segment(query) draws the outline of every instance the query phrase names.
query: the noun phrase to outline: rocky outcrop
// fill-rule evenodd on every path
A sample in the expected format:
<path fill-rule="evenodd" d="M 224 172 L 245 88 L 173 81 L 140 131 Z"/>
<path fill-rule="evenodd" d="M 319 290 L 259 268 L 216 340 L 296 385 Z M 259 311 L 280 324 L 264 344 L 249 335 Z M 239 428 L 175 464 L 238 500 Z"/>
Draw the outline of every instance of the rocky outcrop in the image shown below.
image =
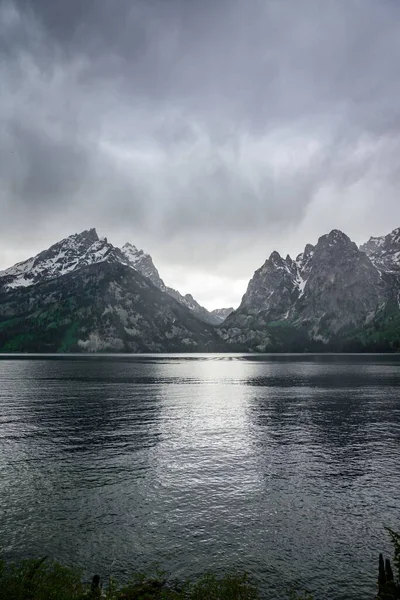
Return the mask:
<path fill-rule="evenodd" d="M 0 272 L 0 289 L 9 290 L 33 285 L 56 278 L 86 266 L 100 262 L 114 260 L 118 262 L 123 261 L 122 254 L 108 242 L 106 238 L 99 238 L 95 229 L 91 229 L 72 235 L 53 245 L 48 249 L 29 259 Z"/>
<path fill-rule="evenodd" d="M 289 256 L 283 258 L 274 251 L 261 268 L 256 271 L 248 286 L 239 308 L 226 319 L 221 330 L 223 339 L 232 344 L 242 343 L 247 345 L 248 349 L 266 350 L 270 348 L 291 349 L 298 343 L 303 349 L 319 343 L 326 346 L 339 340 L 369 323 L 391 297 L 388 284 L 366 253 L 362 251 L 341 231 L 334 230 L 320 238 L 315 246 L 308 244 L 303 252 L 294 260 Z"/>
<path fill-rule="evenodd" d="M 372 237 L 364 244 L 360 246 L 360 250 L 366 254 L 374 265 L 382 272 L 400 274 L 400 228 L 397 228 L 387 235 L 380 237 Z"/>
<path fill-rule="evenodd" d="M 181 304 L 190 310 L 198 318 L 206 323 L 217 325 L 221 322 L 221 319 L 211 313 L 197 302 L 191 294 L 182 295 L 179 291 L 167 286 L 161 278 L 157 269 L 154 264 L 150 255 L 138 249 L 130 243 L 126 243 L 121 250 L 124 256 L 130 265 L 152 281 L 160 290 L 167 293 Z"/>
<path fill-rule="evenodd" d="M 221 323 L 234 311 L 234 307 L 227 307 L 229 308 L 224 308 L 216 309 L 212 310 L 211 313 L 215 318 L 219 320 L 220 324 Z"/>
<path fill-rule="evenodd" d="M 366 255 L 343 233 L 336 229 L 320 238 L 313 251 L 312 257 L 308 259 L 306 271 L 303 266 L 301 274 L 305 282 L 303 293 L 294 306 L 290 316 L 292 322 L 310 328 L 311 337 L 328 341 L 342 331 L 357 327 L 373 317 L 376 311 L 386 299 L 387 291 L 378 271 Z"/>

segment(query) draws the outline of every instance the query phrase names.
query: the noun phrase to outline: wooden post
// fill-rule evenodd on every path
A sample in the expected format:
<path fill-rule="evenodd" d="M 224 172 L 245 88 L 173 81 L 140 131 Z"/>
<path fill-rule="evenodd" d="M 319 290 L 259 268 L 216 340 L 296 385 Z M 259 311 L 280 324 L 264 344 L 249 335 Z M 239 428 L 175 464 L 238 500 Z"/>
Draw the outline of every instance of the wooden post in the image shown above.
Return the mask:
<path fill-rule="evenodd" d="M 91 585 L 91 598 L 100 598 L 101 594 L 100 577 L 99 575 L 94 575 Z"/>
<path fill-rule="evenodd" d="M 379 557 L 379 565 L 378 586 L 378 597 L 381 597 L 384 592 L 384 590 L 386 582 L 386 575 L 384 561 L 383 556 L 380 552 Z"/>

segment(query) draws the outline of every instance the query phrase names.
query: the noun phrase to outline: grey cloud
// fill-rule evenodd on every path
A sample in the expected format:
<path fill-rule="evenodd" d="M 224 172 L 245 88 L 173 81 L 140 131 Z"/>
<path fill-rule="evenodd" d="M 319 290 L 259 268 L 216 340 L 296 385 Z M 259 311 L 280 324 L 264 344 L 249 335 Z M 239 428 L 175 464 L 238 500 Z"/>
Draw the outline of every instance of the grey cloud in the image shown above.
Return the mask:
<path fill-rule="evenodd" d="M 206 272 L 235 281 L 247 279 L 272 249 L 295 253 L 330 227 L 339 227 L 361 240 L 371 233 L 383 233 L 400 222 L 399 183 L 400 120 L 398 67 L 400 55 L 400 4 L 388 0 L 282 1 L 272 0 L 224 0 L 220 2 L 176 0 L 93 0 L 64 2 L 53 0 L 3 0 L 0 4 L 0 24 L 4 33 L 0 47 L 0 74 L 4 90 L 0 98 L 0 188 L 0 230 L 3 259 L 22 258 L 61 236 L 93 225 L 118 244 L 129 239 L 151 251 L 160 268 L 170 273 L 191 269 L 195 287 Z M 23 241 L 16 242 L 10 224 L 16 222 Z"/>
<path fill-rule="evenodd" d="M 12 179 L 7 172 L 7 160 L 1 161 L 0 176 L 4 179 L 9 178 L 9 193 L 14 202 L 22 202 L 33 205 L 42 204 L 50 208 L 56 197 L 58 202 L 67 201 L 78 191 L 87 171 L 87 154 L 76 139 L 68 140 L 66 135 L 62 140 L 52 138 L 44 132 L 15 123 L 10 126 L 8 133 L 13 142 L 11 153 L 20 167 L 14 170 L 14 175 Z"/>
<path fill-rule="evenodd" d="M 394 94 L 381 94 L 389 85 L 391 92 L 398 90 L 396 61 L 392 51 L 397 48 L 399 7 L 391 2 L 370 0 L 346 0 L 325 3 L 324 8 L 315 0 L 305 0 L 301 3 L 268 1 L 246 3 L 242 0 L 215 2 L 185 2 L 176 0 L 152 2 L 120 0 L 117 10 L 114 2 L 103 0 L 85 3 L 75 1 L 70 3 L 33 0 L 22 3 L 45 29 L 50 39 L 71 55 L 75 51 L 89 56 L 91 67 L 86 74 L 89 80 L 106 75 L 110 77 L 110 66 L 118 66 L 120 78 L 116 75 L 114 83 L 129 102 L 142 100 L 163 108 L 169 102 L 183 109 L 187 107 L 213 125 L 225 115 L 237 118 L 248 127 L 263 128 L 280 119 L 314 118 L 319 115 L 332 114 L 332 109 L 344 118 L 383 118 L 374 111 L 376 99 L 387 104 L 389 109 L 395 106 Z"/>

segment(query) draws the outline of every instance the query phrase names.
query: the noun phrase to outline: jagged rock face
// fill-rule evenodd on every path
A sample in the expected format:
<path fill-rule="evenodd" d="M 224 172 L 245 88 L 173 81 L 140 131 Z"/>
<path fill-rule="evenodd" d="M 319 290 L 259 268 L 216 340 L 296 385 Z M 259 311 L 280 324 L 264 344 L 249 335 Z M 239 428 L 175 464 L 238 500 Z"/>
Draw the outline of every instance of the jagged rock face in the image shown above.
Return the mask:
<path fill-rule="evenodd" d="M 371 237 L 368 242 L 360 246 L 360 250 L 366 254 L 374 265 L 380 270 L 387 273 L 400 273 L 400 228 L 397 228 L 387 235 L 380 237 Z"/>
<path fill-rule="evenodd" d="M 213 316 L 219 320 L 219 323 L 221 323 L 234 311 L 234 307 L 227 307 L 229 308 L 225 308 L 215 309 L 210 312 Z"/>
<path fill-rule="evenodd" d="M 275 326 L 285 327 L 285 336 L 289 329 L 297 329 L 303 343 L 305 332 L 308 339 L 326 344 L 343 332 L 359 327 L 374 317 L 388 299 L 388 289 L 378 270 L 365 253 L 360 251 L 354 243 L 342 232 L 334 230 L 319 239 L 315 247 L 309 244 L 294 262 L 288 255 L 285 259 L 274 251 L 263 266 L 255 272 L 238 310 L 232 313 L 223 324 L 221 335 L 228 343 L 248 343 L 250 349 L 267 350 L 272 344 L 279 347 L 279 330 Z"/>
<path fill-rule="evenodd" d="M 12 267 L 0 273 L 0 288 L 10 289 L 29 286 L 43 281 L 52 279 L 89 265 L 106 260 L 119 260 L 112 245 L 108 243 L 106 238 L 99 239 L 95 229 L 91 229 L 71 236 L 55 244 L 35 257 L 19 263 Z"/>
<path fill-rule="evenodd" d="M 271 323 L 287 319 L 291 308 L 301 292 L 302 282 L 299 277 L 298 266 L 289 256 L 284 259 L 277 252 L 273 252 L 261 268 L 257 270 L 250 281 L 246 292 L 238 309 L 227 316 L 220 329 L 220 334 L 223 340 L 235 347 L 242 347 L 248 351 L 267 351 L 273 346 L 279 346 L 279 342 L 275 343 L 273 331 L 267 326 Z"/>
<path fill-rule="evenodd" d="M 396 228 L 392 232 L 385 236 L 377 237 L 371 237 L 368 242 L 360 246 L 360 250 L 365 253 L 380 272 L 382 279 L 385 283 L 387 288 L 390 301 L 400 308 L 400 228 Z"/>
<path fill-rule="evenodd" d="M 92 264 L 106 261 L 126 264 L 146 277 L 160 290 L 167 293 L 181 304 L 191 310 L 202 321 L 212 324 L 218 324 L 221 320 L 202 307 L 190 294 L 184 296 L 177 291 L 166 286 L 153 262 L 152 257 L 141 249 L 137 249 L 133 244 L 127 243 L 120 249 L 115 247 L 104 238 L 99 238 L 95 229 L 91 229 L 78 234 L 74 234 L 50 247 L 36 256 L 18 264 L 0 273 L 0 287 L 9 290 L 32 285 L 58 277 Z"/>
<path fill-rule="evenodd" d="M 126 243 L 121 250 L 130 265 L 152 281 L 159 289 L 166 292 L 181 304 L 193 312 L 195 316 L 206 323 L 215 324 L 220 324 L 220 319 L 216 317 L 206 309 L 199 304 L 190 294 L 183 295 L 178 291 L 170 287 L 166 286 L 153 262 L 151 256 L 138 249 L 130 243 Z"/>
<path fill-rule="evenodd" d="M 0 351 L 125 351 L 129 352 L 196 351 L 219 349 L 222 343 L 212 327 L 202 322 L 185 306 L 173 299 L 159 275 L 150 256 L 130 245 L 125 245 L 123 250 L 116 248 L 104 238 L 100 239 L 95 230 L 91 229 L 67 238 L 34 257 L 0 273 Z"/>
<path fill-rule="evenodd" d="M 224 349 L 212 326 L 202 323 L 187 309 L 153 285 L 151 281 L 129 266 L 115 261 L 105 261 L 75 270 L 57 279 L 44 280 L 39 284 L 0 292 L 0 351 L 54 352 L 61 351 L 79 351 L 146 352 L 215 351 Z"/>
<path fill-rule="evenodd" d="M 379 252 L 382 245 L 384 244 L 385 240 L 385 236 L 379 237 L 377 237 L 371 236 L 368 241 L 363 244 L 358 248 L 365 253 L 370 257 L 374 255 L 375 253 Z"/>
<path fill-rule="evenodd" d="M 386 290 L 378 271 L 364 253 L 360 252 L 356 245 L 344 234 L 336 229 L 329 234 L 321 237 L 313 251 L 312 257 L 307 262 L 301 273 L 304 282 L 304 292 L 295 304 L 290 314 L 291 320 L 311 325 L 311 336 L 328 341 L 334 335 L 344 328 L 359 325 L 372 316 L 385 299 Z"/>
<path fill-rule="evenodd" d="M 271 321 L 286 318 L 289 311 L 296 297 L 296 292 L 298 291 L 297 272 L 297 266 L 288 256 L 285 260 L 277 252 L 273 252 L 269 258 L 260 269 L 256 271 L 253 277 L 250 281 L 246 292 L 242 300 L 239 310 L 250 315 L 255 315 L 261 312 L 267 313 Z"/>
<path fill-rule="evenodd" d="M 311 268 L 314 249 L 312 245 L 308 244 L 303 253 L 298 256 L 294 262 L 288 254 L 285 259 L 277 252 L 273 252 L 261 268 L 256 271 L 248 286 L 239 308 L 234 314 L 240 314 L 256 316 L 262 315 L 262 323 L 291 319 L 293 315 L 293 310 L 298 299 L 302 297 Z"/>
<path fill-rule="evenodd" d="M 116 248 L 104 238 L 99 238 L 94 228 L 71 236 L 55 244 L 45 251 L 0 273 L 0 350 L 55 351 L 60 350 L 105 351 L 197 351 L 221 348 L 221 340 L 207 323 L 218 321 L 189 295 L 184 296 L 164 284 L 150 256 L 131 244 L 125 244 L 122 249 Z"/>
<path fill-rule="evenodd" d="M 128 262 L 128 264 L 152 281 L 160 290 L 165 291 L 166 287 L 157 270 L 150 255 L 146 253 L 142 250 L 138 250 L 133 244 L 127 243 L 121 248 L 121 250 Z"/>
<path fill-rule="evenodd" d="M 300 298 L 304 292 L 305 285 L 309 276 L 312 266 L 312 259 L 314 255 L 315 248 L 312 244 L 307 244 L 303 253 L 299 254 L 296 259 L 297 273 L 297 279 L 299 291 Z"/>
<path fill-rule="evenodd" d="M 211 314 L 208 310 L 203 307 L 195 300 L 191 294 L 187 294 L 183 296 L 180 292 L 167 286 L 166 291 L 181 304 L 187 308 L 195 314 L 197 318 L 201 320 L 206 323 L 213 324 L 217 324 L 218 322 Z"/>

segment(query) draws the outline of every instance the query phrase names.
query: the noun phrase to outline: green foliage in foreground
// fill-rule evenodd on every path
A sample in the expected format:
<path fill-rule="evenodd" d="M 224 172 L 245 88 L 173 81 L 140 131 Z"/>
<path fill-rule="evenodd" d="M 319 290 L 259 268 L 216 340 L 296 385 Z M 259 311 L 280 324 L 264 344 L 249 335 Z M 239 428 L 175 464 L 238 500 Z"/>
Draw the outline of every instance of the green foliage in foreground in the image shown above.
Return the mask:
<path fill-rule="evenodd" d="M 13 564 L 6 566 L 4 562 L 0 562 L 0 600 L 62 600 L 83 599 L 85 590 L 81 580 L 81 573 L 77 570 L 62 566 L 57 563 L 47 563 L 46 559 L 24 561 L 19 564 Z"/>
<path fill-rule="evenodd" d="M 24 561 L 18 564 L 6 565 L 5 561 L 0 561 L 0 600 L 170 600 L 260 600 L 260 596 L 256 588 L 249 580 L 246 574 L 229 573 L 221 577 L 207 573 L 195 582 L 172 580 L 168 578 L 166 573 L 156 569 L 151 574 L 137 573 L 130 582 L 121 586 L 111 578 L 103 588 L 99 583 L 99 577 L 95 577 L 91 584 L 82 583 L 82 573 L 79 569 L 69 568 L 44 559 Z M 392 566 L 389 560 L 384 561 L 381 554 L 379 558 L 378 600 L 400 600 L 400 534 L 386 528 L 394 547 Z M 314 600 L 308 592 L 300 594 L 294 590 L 288 593 L 288 600 Z"/>
<path fill-rule="evenodd" d="M 37 561 L 25 561 L 19 564 L 6 567 L 5 563 L 0 563 L 0 600 L 91 600 L 103 598 L 107 600 L 177 600 L 253 600 L 260 599 L 256 587 L 250 583 L 246 575 L 228 574 L 220 578 L 212 574 L 206 574 L 194 583 L 169 580 L 163 572 L 157 571 L 153 574 L 149 575 L 139 573 L 127 584 L 120 586 L 115 580 L 110 579 L 104 589 L 95 585 L 82 583 L 82 573 L 78 570 L 61 566 L 57 563 L 52 563 L 44 559 Z"/>

